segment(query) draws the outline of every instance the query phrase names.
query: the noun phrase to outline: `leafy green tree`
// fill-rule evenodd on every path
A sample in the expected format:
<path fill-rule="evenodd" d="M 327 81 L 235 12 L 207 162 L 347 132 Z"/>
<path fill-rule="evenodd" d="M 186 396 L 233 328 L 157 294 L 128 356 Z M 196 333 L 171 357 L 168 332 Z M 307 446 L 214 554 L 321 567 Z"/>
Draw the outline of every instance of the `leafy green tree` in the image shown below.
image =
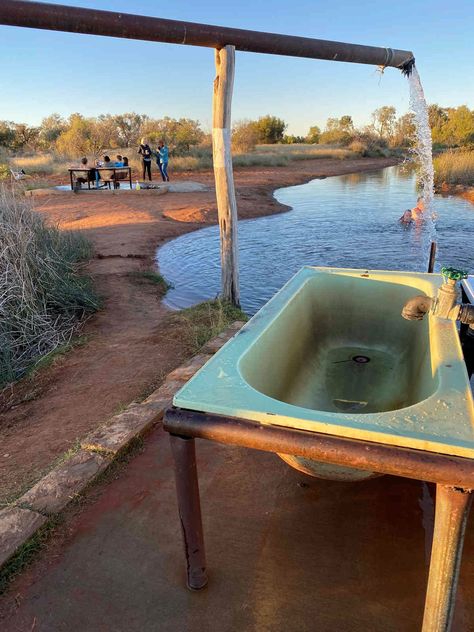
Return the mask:
<path fill-rule="evenodd" d="M 354 139 L 354 127 L 352 117 L 349 115 L 345 115 L 340 118 L 328 118 L 324 132 L 320 135 L 320 142 L 326 144 L 348 145 Z"/>
<path fill-rule="evenodd" d="M 447 110 L 436 104 L 431 104 L 428 108 L 429 122 L 432 134 L 432 139 L 434 143 L 444 144 L 445 140 L 446 131 L 445 127 L 449 119 Z"/>
<path fill-rule="evenodd" d="M 164 140 L 171 150 L 176 155 L 183 154 L 189 151 L 191 147 L 199 144 L 204 139 L 204 134 L 201 128 L 199 121 L 186 118 L 174 119 L 169 117 L 165 117 L 159 120 L 149 119 L 143 124 L 140 131 L 140 135 L 146 137 L 152 144 L 156 144 L 160 140 Z"/>
<path fill-rule="evenodd" d="M 465 104 L 456 108 L 449 108 L 448 113 L 447 133 L 446 135 L 449 143 L 455 145 L 467 145 L 474 142 L 474 111 L 470 110 Z"/>
<path fill-rule="evenodd" d="M 310 127 L 308 133 L 306 137 L 306 142 L 308 143 L 315 144 L 319 143 L 321 132 L 320 128 L 316 125 Z"/>
<path fill-rule="evenodd" d="M 40 147 L 44 150 L 50 150 L 55 144 L 60 135 L 67 129 L 67 123 L 58 113 L 54 113 L 49 116 L 42 119 L 39 129 L 39 137 L 38 139 Z"/>
<path fill-rule="evenodd" d="M 287 125 L 283 120 L 277 117 L 269 115 L 261 117 L 256 121 L 256 127 L 258 134 L 258 142 L 266 144 L 274 144 L 283 140 L 283 136 Z"/>
<path fill-rule="evenodd" d="M 284 135 L 282 141 L 280 141 L 284 144 L 300 144 L 305 143 L 306 139 L 305 137 L 296 135 Z"/>

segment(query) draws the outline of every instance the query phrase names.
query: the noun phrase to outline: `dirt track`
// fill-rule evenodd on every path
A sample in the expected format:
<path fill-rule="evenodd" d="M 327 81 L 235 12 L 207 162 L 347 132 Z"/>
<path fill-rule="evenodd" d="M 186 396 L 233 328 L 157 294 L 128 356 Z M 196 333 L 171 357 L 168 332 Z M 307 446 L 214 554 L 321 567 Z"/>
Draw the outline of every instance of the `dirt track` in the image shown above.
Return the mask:
<path fill-rule="evenodd" d="M 83 330 L 88 342 L 55 361 L 54 365 L 14 388 L 13 399 L 17 404 L 0 414 L 0 502 L 26 487 L 57 458 L 74 445 L 76 441 L 134 399 L 140 398 L 159 384 L 164 376 L 182 361 L 186 350 L 176 326 L 167 322 L 168 311 L 161 302 L 154 284 L 139 281 L 130 273 L 153 268 L 156 247 L 172 238 L 217 220 L 214 191 L 207 192 L 191 193 L 170 193 L 157 197 L 150 192 L 124 196 L 67 194 L 35 199 L 36 210 L 64 228 L 83 230 L 95 246 L 96 257 L 86 266 L 104 300 L 104 309 L 87 322 Z M 395 164 L 392 159 L 324 160 L 299 161 L 287 167 L 242 169 L 235 172 L 239 217 L 247 218 L 276 213 L 287 210 L 271 196 L 275 188 L 301 183 L 313 178 L 376 169 Z M 179 179 L 192 179 L 212 186 L 212 173 L 182 174 Z"/>

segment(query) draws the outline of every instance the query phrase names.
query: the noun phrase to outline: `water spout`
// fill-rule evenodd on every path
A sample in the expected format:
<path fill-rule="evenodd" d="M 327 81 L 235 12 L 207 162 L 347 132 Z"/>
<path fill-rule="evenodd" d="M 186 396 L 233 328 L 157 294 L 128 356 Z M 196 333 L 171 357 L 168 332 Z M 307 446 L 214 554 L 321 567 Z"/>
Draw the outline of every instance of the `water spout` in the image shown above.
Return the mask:
<path fill-rule="evenodd" d="M 412 58 L 400 66 L 401 71 L 404 76 L 409 77 L 411 74 L 415 64 L 415 60 L 416 59 Z"/>

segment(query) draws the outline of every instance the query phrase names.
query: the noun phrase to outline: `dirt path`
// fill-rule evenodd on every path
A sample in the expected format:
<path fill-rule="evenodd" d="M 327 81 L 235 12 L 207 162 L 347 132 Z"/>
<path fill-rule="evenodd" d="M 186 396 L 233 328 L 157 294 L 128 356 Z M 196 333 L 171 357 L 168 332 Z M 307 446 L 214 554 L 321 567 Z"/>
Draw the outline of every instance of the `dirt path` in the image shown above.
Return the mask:
<path fill-rule="evenodd" d="M 85 324 L 86 343 L 56 360 L 53 365 L 15 387 L 13 393 L 4 393 L 4 400 L 11 403 L 0 413 L 0 501 L 19 493 L 83 436 L 132 401 L 141 398 L 157 386 L 168 372 L 181 363 L 187 351 L 179 332 L 167 317 L 169 312 L 162 304 L 155 285 L 144 281 L 132 273 L 153 268 L 156 247 L 168 239 L 216 221 L 215 192 L 211 189 L 205 193 L 171 193 L 161 196 L 143 192 L 138 195 L 108 196 L 67 194 L 35 199 L 36 210 L 63 227 L 83 230 L 95 246 L 96 257 L 86 266 L 104 300 L 104 309 Z M 240 218 L 247 218 L 280 212 L 286 209 L 271 196 L 275 188 L 304 182 L 312 178 L 381 168 L 395 163 L 389 159 L 359 159 L 355 160 L 317 160 L 298 162 L 287 167 L 238 170 L 235 175 Z M 212 186 L 212 173 L 182 174 L 179 179 L 192 179 Z"/>

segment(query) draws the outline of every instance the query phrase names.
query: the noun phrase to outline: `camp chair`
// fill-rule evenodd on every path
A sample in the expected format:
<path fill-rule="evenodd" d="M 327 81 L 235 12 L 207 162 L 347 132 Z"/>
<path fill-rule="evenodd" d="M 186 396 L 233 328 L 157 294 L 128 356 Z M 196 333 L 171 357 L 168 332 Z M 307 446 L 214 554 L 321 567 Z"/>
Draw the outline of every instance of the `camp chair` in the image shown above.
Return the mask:
<path fill-rule="evenodd" d="M 28 176 L 27 175 L 23 169 L 17 170 L 12 169 L 10 168 L 11 177 L 12 181 L 19 181 L 26 178 Z"/>
<path fill-rule="evenodd" d="M 114 184 L 115 189 L 114 170 L 112 169 L 106 169 L 108 170 L 101 169 L 100 172 L 100 177 L 102 182 L 107 185 L 110 190 L 112 184 Z"/>

